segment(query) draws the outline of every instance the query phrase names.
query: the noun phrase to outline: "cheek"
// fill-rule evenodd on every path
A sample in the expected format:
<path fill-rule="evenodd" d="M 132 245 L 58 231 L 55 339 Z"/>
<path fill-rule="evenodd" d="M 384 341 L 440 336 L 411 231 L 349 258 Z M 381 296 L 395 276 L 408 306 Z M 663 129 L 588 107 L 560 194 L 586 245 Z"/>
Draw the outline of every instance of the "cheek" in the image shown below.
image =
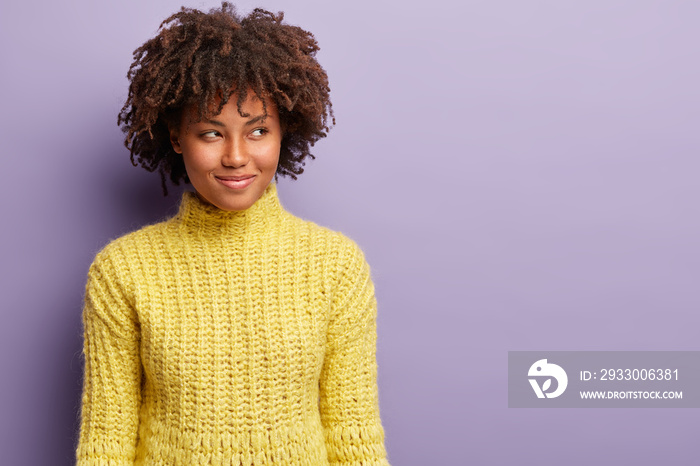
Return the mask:
<path fill-rule="evenodd" d="M 199 150 L 199 151 L 193 149 L 185 146 L 183 149 L 183 161 L 189 177 L 205 175 L 208 171 L 212 170 L 213 158 L 204 151 Z"/>
<path fill-rule="evenodd" d="M 276 170 L 279 160 L 281 147 L 281 143 L 272 144 L 267 153 L 265 158 L 266 166 L 272 170 Z"/>
<path fill-rule="evenodd" d="M 269 169 L 273 171 L 276 170 L 279 160 L 280 151 L 279 147 L 274 151 L 273 151 L 268 155 L 267 160 L 267 165 Z"/>
<path fill-rule="evenodd" d="M 275 171 L 279 161 L 280 145 L 273 143 L 260 148 L 254 153 L 255 164 L 258 169 L 262 171 Z"/>

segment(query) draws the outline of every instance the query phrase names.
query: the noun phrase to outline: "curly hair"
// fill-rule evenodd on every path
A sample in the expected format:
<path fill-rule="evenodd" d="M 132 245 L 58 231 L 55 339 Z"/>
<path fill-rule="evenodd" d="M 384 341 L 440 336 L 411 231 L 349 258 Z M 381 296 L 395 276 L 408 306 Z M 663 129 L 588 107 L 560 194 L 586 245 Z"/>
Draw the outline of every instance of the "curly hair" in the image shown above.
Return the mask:
<path fill-rule="evenodd" d="M 212 9 L 207 13 L 185 7 L 162 22 L 157 35 L 133 52 L 134 60 L 127 74 L 130 84 L 127 99 L 118 117 L 118 123 L 125 134 L 125 146 L 130 150 L 132 165 L 160 172 L 164 194 L 167 194 L 166 177 L 178 186 L 180 181 L 189 182 L 183 160 L 173 149 L 170 141 L 169 126 L 179 124 L 183 109 L 192 106 L 197 109 L 199 118 L 219 113 L 232 95 L 236 94 L 239 114 L 246 117 L 241 108 L 251 90 L 262 101 L 265 115 L 267 111 L 266 97 L 276 106 L 284 133 L 276 175 L 288 176 L 294 179 L 302 173 L 305 159 L 313 156 L 310 152 L 312 146 L 335 125 L 327 74 L 314 57 L 319 48 L 313 34 L 298 27 L 282 23 L 284 13 L 275 14 L 259 8 L 242 18 L 231 3 L 222 2 L 221 8 Z"/>

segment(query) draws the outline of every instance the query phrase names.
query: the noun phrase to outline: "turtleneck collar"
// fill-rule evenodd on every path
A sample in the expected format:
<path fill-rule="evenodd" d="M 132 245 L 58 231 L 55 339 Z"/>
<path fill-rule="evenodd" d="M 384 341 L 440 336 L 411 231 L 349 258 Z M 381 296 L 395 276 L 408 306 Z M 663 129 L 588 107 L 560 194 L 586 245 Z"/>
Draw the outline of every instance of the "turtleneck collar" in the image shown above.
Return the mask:
<path fill-rule="evenodd" d="M 192 191 L 184 191 L 178 214 L 174 217 L 175 221 L 201 232 L 210 230 L 219 231 L 231 228 L 238 229 L 248 227 L 252 225 L 262 226 L 279 216 L 283 211 L 277 195 L 276 183 L 271 182 L 267 187 L 260 198 L 248 209 L 240 211 L 226 211 L 203 201 Z"/>

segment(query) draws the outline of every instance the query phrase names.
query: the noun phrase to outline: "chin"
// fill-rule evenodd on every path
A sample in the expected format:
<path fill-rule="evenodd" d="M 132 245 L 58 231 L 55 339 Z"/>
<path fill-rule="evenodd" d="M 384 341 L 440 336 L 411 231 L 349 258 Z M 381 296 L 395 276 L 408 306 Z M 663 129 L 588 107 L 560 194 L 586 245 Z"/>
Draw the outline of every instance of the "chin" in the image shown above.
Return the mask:
<path fill-rule="evenodd" d="M 259 196 L 255 196 L 255 193 L 247 193 L 244 195 L 233 195 L 218 197 L 210 203 L 222 210 L 227 211 L 241 211 L 246 210 L 252 206 L 262 195 L 262 191 Z"/>
<path fill-rule="evenodd" d="M 222 186 L 216 181 L 214 185 L 208 184 L 201 191 L 197 189 L 196 185 L 194 186 L 198 196 L 201 200 L 218 208 L 224 211 L 241 211 L 249 209 L 263 195 L 269 183 L 260 183 L 265 180 L 257 178 L 253 183 L 241 190 L 235 190 Z"/>
<path fill-rule="evenodd" d="M 234 205 L 228 204 L 229 205 L 216 206 L 218 207 L 222 210 L 233 212 L 234 211 L 242 211 L 246 210 L 251 207 L 254 203 L 255 202 L 249 202 L 251 203 L 233 204 Z"/>

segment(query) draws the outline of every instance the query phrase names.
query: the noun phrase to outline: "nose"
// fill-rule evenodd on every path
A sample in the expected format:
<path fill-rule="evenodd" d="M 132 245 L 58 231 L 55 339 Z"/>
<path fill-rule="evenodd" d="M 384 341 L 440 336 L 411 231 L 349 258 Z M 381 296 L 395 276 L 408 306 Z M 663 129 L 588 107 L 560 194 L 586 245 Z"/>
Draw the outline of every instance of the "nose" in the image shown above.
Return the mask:
<path fill-rule="evenodd" d="M 226 143 L 221 159 L 222 165 L 229 167 L 236 168 L 242 167 L 246 165 L 250 159 L 245 143 L 245 142 L 238 139 L 231 139 L 227 145 Z"/>

